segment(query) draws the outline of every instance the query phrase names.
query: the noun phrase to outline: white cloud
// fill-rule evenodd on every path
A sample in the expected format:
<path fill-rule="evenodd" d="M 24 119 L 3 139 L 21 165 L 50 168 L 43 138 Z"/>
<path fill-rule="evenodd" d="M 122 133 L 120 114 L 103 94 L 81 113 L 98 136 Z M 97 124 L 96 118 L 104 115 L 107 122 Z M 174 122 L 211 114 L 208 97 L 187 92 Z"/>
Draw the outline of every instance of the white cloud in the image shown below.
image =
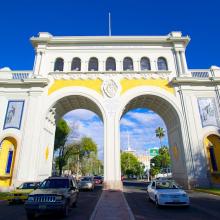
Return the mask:
<path fill-rule="evenodd" d="M 136 125 L 136 123 L 126 118 L 122 118 L 120 122 L 121 127 L 122 126 L 135 127 Z"/>
<path fill-rule="evenodd" d="M 64 115 L 64 119 L 66 120 L 67 118 L 67 120 L 71 119 L 71 121 L 78 120 L 87 120 L 85 121 L 91 120 L 99 116 L 96 115 L 96 114 L 88 110 L 82 109 L 76 109 L 78 110 L 74 110 L 70 112 L 68 112 L 68 113 Z"/>

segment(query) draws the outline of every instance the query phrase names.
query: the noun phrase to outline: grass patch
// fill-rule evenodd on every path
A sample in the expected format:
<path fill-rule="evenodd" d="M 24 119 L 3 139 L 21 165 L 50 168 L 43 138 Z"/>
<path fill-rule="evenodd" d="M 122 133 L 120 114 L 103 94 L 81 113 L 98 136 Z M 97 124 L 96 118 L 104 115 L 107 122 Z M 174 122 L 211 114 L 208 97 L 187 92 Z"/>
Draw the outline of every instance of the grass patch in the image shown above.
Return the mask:
<path fill-rule="evenodd" d="M 9 193 L 7 192 L 0 192 L 0 200 L 7 200 L 9 195 Z"/>
<path fill-rule="evenodd" d="M 208 193 L 220 196 L 220 189 L 216 188 L 197 188 L 193 190 L 206 193 Z"/>

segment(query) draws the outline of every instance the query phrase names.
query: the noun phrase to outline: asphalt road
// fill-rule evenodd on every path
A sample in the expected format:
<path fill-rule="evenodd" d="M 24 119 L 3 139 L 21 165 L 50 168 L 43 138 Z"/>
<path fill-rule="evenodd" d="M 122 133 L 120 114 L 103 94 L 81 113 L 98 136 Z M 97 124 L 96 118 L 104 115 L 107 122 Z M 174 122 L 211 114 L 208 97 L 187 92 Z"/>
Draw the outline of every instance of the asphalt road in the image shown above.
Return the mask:
<path fill-rule="evenodd" d="M 93 192 L 86 191 L 80 192 L 79 197 L 79 199 L 76 207 L 71 209 L 69 216 L 67 218 L 63 218 L 55 213 L 51 215 L 41 215 L 36 218 L 36 219 L 45 220 L 59 220 L 63 219 L 68 220 L 72 219 L 79 220 L 88 220 L 92 213 L 100 196 L 102 191 L 101 192 L 102 187 L 100 186 L 96 186 Z M 23 204 L 9 205 L 5 203 L 1 203 L 0 206 L 0 220 L 27 220 L 25 210 Z"/>
<path fill-rule="evenodd" d="M 152 220 L 150 219 L 157 220 L 215 220 L 220 219 L 220 197 L 203 193 L 195 192 L 188 192 L 190 197 L 191 205 L 189 208 L 175 207 L 165 207 L 160 209 L 156 208 L 154 202 L 149 202 L 146 194 L 146 190 L 147 184 L 142 182 L 143 183 L 137 182 L 124 182 L 124 194 L 129 205 L 134 215 L 136 220 L 145 220 L 143 219 Z"/>

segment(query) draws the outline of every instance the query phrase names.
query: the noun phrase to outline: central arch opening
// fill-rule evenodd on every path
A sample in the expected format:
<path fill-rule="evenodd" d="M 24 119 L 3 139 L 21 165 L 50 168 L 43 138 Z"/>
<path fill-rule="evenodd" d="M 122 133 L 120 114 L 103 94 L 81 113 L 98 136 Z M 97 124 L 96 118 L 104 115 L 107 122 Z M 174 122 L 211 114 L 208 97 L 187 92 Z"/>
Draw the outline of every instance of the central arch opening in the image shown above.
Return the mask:
<path fill-rule="evenodd" d="M 129 122 L 134 123 L 134 121 L 127 121 L 127 127 L 125 126 L 126 122 L 126 116 L 135 117 L 137 122 L 139 119 L 139 125 L 136 129 L 143 129 L 142 125 L 145 120 L 147 124 L 147 118 L 144 118 L 144 113 L 148 113 L 148 118 L 150 114 L 156 118 L 153 120 L 158 120 L 158 127 L 164 127 L 165 132 L 165 137 L 163 140 L 162 145 L 166 145 L 169 147 L 169 151 L 171 159 L 171 165 L 172 175 L 175 180 L 180 184 L 187 187 L 187 175 L 185 161 L 185 157 L 184 153 L 182 137 L 180 120 L 178 115 L 175 109 L 170 102 L 158 96 L 149 94 L 147 95 L 141 95 L 134 98 L 129 101 L 124 108 L 123 112 L 121 116 L 121 123 L 125 125 L 121 128 L 121 134 L 122 132 L 121 141 L 121 149 L 125 150 L 127 144 L 122 139 L 126 139 L 127 131 L 125 130 L 129 130 Z M 141 141 L 136 138 L 141 138 L 141 135 L 148 135 L 141 132 L 140 137 L 136 136 L 135 138 L 135 133 L 139 131 L 137 130 L 134 133 L 134 140 L 136 147 L 132 150 L 136 150 L 140 151 L 141 146 L 137 146 L 140 141 L 140 145 L 144 145 L 148 146 L 153 143 L 141 143 Z M 152 142 L 155 138 L 155 127 L 151 127 L 151 131 L 148 129 L 152 136 Z M 142 149 L 142 155 L 144 152 L 146 153 L 145 149 Z M 143 142 L 147 139 L 142 138 Z M 156 148 L 159 148 L 161 147 L 158 143 L 159 147 Z"/>

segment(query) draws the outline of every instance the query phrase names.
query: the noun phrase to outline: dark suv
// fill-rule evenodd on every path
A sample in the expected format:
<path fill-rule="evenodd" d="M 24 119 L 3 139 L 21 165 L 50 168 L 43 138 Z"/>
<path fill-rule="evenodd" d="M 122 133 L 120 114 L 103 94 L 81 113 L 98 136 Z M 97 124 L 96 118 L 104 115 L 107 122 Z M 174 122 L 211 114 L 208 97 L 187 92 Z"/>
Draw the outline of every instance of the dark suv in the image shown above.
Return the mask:
<path fill-rule="evenodd" d="M 79 192 L 77 186 L 75 179 L 68 177 L 50 177 L 42 182 L 38 189 L 37 189 L 30 194 L 29 193 L 28 199 L 25 203 L 25 207 L 28 219 L 32 219 L 34 218 L 36 213 L 56 212 L 61 212 L 64 216 L 68 216 L 69 210 L 69 208 L 75 206 L 77 202 Z"/>

